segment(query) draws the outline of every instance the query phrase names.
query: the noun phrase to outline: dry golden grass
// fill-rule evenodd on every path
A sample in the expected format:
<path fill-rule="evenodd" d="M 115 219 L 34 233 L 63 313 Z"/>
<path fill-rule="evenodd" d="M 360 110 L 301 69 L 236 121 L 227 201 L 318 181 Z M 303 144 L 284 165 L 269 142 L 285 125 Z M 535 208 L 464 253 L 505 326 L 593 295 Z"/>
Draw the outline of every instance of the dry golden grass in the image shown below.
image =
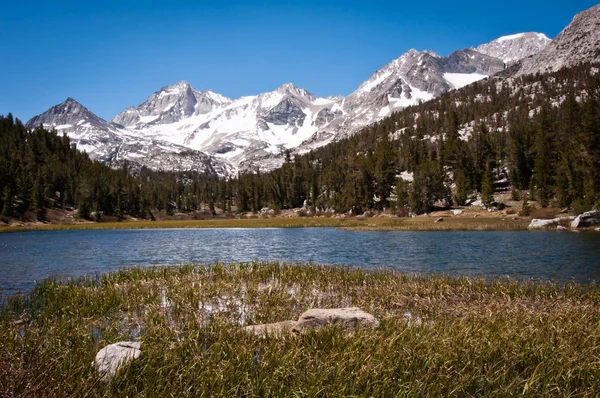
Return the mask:
<path fill-rule="evenodd" d="M 324 227 L 345 228 L 359 230 L 421 230 L 425 231 L 440 230 L 518 230 L 527 228 L 528 221 L 497 217 L 461 217 L 445 217 L 443 222 L 435 223 L 436 217 L 399 218 L 395 217 L 382 217 L 366 218 L 358 217 L 344 218 L 322 217 L 268 218 L 233 219 L 193 220 L 132 221 L 68 224 L 40 224 L 21 226 L 0 226 L 0 232 L 39 230 L 72 230 L 95 229 L 142 229 L 165 228 L 297 228 Z"/>

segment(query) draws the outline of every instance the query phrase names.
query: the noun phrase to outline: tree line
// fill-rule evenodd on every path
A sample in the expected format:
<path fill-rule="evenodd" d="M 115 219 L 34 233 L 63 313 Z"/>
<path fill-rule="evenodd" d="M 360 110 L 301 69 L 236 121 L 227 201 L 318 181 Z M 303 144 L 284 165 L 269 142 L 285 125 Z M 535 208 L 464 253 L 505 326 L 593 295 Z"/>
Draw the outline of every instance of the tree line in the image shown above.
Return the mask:
<path fill-rule="evenodd" d="M 586 64 L 545 75 L 526 76 L 514 79 L 495 77 L 446 94 L 434 100 L 399 111 L 355 134 L 303 155 L 286 154 L 283 166 L 265 173 L 259 169 L 229 179 L 192 172 L 161 172 L 130 167 L 127 163 L 115 170 L 77 150 L 68 137 L 40 127 L 30 131 L 10 115 L 0 118 L 0 208 L 4 217 L 45 219 L 48 208 L 77 208 L 81 218 L 93 218 L 102 213 L 120 218 L 127 215 L 152 219 L 156 212 L 190 212 L 202 209 L 214 213 L 219 209 L 226 212 L 260 211 L 264 207 L 282 209 L 309 206 L 312 210 L 333 208 L 338 212 L 394 209 L 419 213 L 428 212 L 438 203 L 461 205 L 476 191 L 485 202 L 491 202 L 499 184 L 511 187 L 516 197 L 525 190 L 542 205 L 573 206 L 583 209 L 597 206 L 600 198 L 600 66 Z M 402 173 L 413 178 L 400 178 Z"/>

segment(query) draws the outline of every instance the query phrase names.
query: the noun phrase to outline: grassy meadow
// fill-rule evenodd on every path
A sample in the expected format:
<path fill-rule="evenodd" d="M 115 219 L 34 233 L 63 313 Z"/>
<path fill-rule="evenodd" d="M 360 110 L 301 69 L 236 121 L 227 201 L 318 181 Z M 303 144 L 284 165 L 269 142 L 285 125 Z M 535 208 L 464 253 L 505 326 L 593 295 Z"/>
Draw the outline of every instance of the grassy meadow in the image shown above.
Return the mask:
<path fill-rule="evenodd" d="M 247 263 L 128 269 L 67 284 L 48 280 L 38 284 L 30 294 L 5 298 L 0 314 L 0 396 L 128 396 L 132 397 L 203 396 L 379 396 L 598 396 L 600 392 L 600 290 L 599 286 L 459 278 L 443 276 L 411 276 L 387 270 L 366 270 L 310 264 Z M 356 306 L 376 316 L 382 323 L 376 330 L 358 330 L 350 334 L 333 327 L 309 334 L 259 337 L 245 333 L 241 326 L 297 319 L 306 309 L 343 307 Z M 142 341 L 143 357 L 121 369 L 111 383 L 102 382 L 91 365 L 97 351 L 106 345 L 124 340 Z"/>

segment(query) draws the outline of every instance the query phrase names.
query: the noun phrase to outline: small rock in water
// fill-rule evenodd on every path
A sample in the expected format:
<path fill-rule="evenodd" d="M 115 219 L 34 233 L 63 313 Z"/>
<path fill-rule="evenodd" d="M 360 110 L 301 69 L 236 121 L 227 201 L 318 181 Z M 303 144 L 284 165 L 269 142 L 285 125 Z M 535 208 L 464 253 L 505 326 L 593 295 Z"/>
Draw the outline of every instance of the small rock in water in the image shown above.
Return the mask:
<path fill-rule="evenodd" d="M 559 225 L 558 227 L 557 225 L 557 231 L 567 231 L 569 230 L 565 227 Z"/>
<path fill-rule="evenodd" d="M 124 341 L 109 345 L 103 348 L 97 353 L 93 364 L 103 380 L 110 381 L 114 376 L 121 366 L 123 366 L 138 358 L 142 355 L 142 351 L 140 350 L 141 344 L 140 342 L 132 342 Z"/>
<path fill-rule="evenodd" d="M 348 308 L 326 309 L 312 309 L 305 312 L 300 316 L 297 323 L 293 326 L 292 330 L 294 333 L 301 334 L 313 329 L 316 330 L 331 325 L 340 325 L 349 330 L 359 327 L 370 327 L 375 328 L 379 326 L 379 321 L 372 315 L 356 307 Z"/>

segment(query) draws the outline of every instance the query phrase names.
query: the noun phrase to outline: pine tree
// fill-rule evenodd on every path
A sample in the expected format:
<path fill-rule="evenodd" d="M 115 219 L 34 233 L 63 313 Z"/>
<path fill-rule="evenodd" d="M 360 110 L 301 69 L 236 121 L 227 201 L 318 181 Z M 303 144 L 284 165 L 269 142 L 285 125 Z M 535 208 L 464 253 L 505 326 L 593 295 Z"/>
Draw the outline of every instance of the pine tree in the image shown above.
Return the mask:
<path fill-rule="evenodd" d="M 4 187 L 3 193 L 3 197 L 2 195 L 3 202 L 2 215 L 5 216 L 12 216 L 13 202 L 12 193 L 10 188 L 8 185 Z"/>
<path fill-rule="evenodd" d="M 455 190 L 453 198 L 455 204 L 461 206 L 465 203 L 468 198 L 469 188 L 469 182 L 461 168 L 455 171 L 454 176 Z"/>
<path fill-rule="evenodd" d="M 45 220 L 47 211 L 46 209 L 46 205 L 45 188 L 43 179 L 43 175 L 40 168 L 38 168 L 36 178 L 32 190 L 33 205 L 35 210 L 36 216 L 39 221 Z"/>
<path fill-rule="evenodd" d="M 552 189 L 552 165 L 550 141 L 550 135 L 542 123 L 540 124 L 536 141 L 535 175 L 535 180 L 541 207 L 547 207 L 553 194 Z"/>
<path fill-rule="evenodd" d="M 397 210 L 401 210 L 409 204 L 409 183 L 400 178 L 396 181 L 396 185 L 395 190 L 397 199 L 396 200 L 396 206 L 395 206 Z"/>
<path fill-rule="evenodd" d="M 389 137 L 387 132 L 383 131 L 379 137 L 374 155 L 376 164 L 375 171 L 375 175 L 376 187 L 375 194 L 379 196 L 379 207 L 382 209 L 389 206 L 389 196 L 390 196 L 395 177 L 394 162 L 394 152 L 389 141 Z"/>
<path fill-rule="evenodd" d="M 493 181 L 492 183 L 493 178 L 491 168 L 489 164 L 484 172 L 483 177 L 481 184 L 482 189 L 481 190 L 481 194 L 483 203 L 488 204 L 492 203 L 494 201 L 493 192 L 494 194 L 493 185 Z"/>

